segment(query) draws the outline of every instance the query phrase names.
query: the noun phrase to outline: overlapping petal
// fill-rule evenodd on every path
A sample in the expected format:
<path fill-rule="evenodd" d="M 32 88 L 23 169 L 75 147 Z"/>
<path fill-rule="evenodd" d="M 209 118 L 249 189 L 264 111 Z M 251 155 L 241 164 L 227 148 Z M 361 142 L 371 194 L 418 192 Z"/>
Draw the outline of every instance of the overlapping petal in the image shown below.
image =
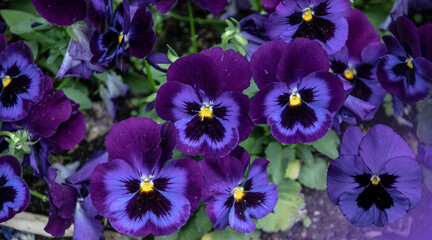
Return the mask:
<path fill-rule="evenodd" d="M 76 22 L 83 20 L 86 16 L 86 0 L 77 0 L 73 1 L 67 0 L 32 0 L 33 4 L 40 15 L 48 21 L 55 24 L 60 25 L 66 26 L 71 25 Z"/>

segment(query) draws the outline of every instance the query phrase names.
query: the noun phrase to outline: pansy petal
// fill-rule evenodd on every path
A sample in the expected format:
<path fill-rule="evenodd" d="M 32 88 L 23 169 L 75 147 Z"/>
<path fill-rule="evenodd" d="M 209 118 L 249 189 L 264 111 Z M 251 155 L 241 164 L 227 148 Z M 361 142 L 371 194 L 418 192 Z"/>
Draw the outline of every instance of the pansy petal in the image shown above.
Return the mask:
<path fill-rule="evenodd" d="M 419 34 L 420 36 L 420 40 L 422 53 L 421 55 L 430 61 L 432 61 L 432 34 L 430 34 L 432 31 L 432 24 L 425 24 L 427 25 L 420 26 L 418 29 Z"/>
<path fill-rule="evenodd" d="M 380 36 L 376 31 L 372 24 L 364 13 L 356 9 L 352 9 L 347 19 L 349 27 L 349 32 L 348 39 L 346 45 L 349 51 L 350 57 L 359 60 L 361 59 L 362 50 L 368 45 L 373 42 L 380 42 Z"/>
<path fill-rule="evenodd" d="M 384 43 L 386 47 L 388 52 L 399 57 L 406 57 L 406 54 L 398 40 L 395 37 L 387 35 L 384 35 L 382 38 Z"/>
<path fill-rule="evenodd" d="M 86 162 L 81 168 L 66 179 L 66 182 L 74 185 L 90 183 L 91 175 L 96 166 L 102 163 L 104 163 L 108 162 L 108 152 L 104 151 L 96 151 L 93 155 L 91 159 Z"/>
<path fill-rule="evenodd" d="M 156 41 L 156 35 L 153 29 L 153 20 L 151 12 L 144 7 L 138 9 L 135 14 L 132 20 L 131 25 L 129 32 L 129 49 L 130 55 L 139 58 L 143 58 L 151 54 L 154 48 Z"/>
<path fill-rule="evenodd" d="M 245 212 L 239 212 L 244 209 L 240 208 L 236 208 L 234 203 L 234 206 L 231 210 L 229 214 L 229 222 L 231 227 L 241 233 L 250 233 L 254 231 L 255 229 L 255 224 L 250 217 L 250 215 L 245 215 Z"/>
<path fill-rule="evenodd" d="M 71 1 L 69 0 L 32 0 L 33 4 L 40 15 L 48 21 L 55 24 L 60 25 L 66 26 L 71 25 L 76 22 L 83 20 L 86 16 L 86 1 L 82 0 Z"/>
<path fill-rule="evenodd" d="M 2 34 L 0 32 L 0 53 L 4 50 L 7 44 L 7 42 L 6 37 Z"/>
<path fill-rule="evenodd" d="M 343 105 L 343 107 L 347 108 L 349 110 L 358 117 L 358 119 L 362 120 L 366 120 L 367 116 L 370 115 L 374 115 L 370 113 L 374 113 L 377 108 L 377 106 L 368 103 L 358 98 L 354 97 L 350 94 L 346 99 Z"/>
<path fill-rule="evenodd" d="M 389 223 L 393 223 L 405 216 L 409 210 L 417 206 L 412 204 L 406 196 L 397 190 L 390 190 L 388 192 L 393 200 L 394 201 L 394 205 L 390 208 L 385 210 L 387 217 L 388 224 Z M 420 196 L 421 194 L 421 185 L 419 189 L 420 191 Z M 421 195 L 418 200 L 420 201 L 421 199 Z"/>
<path fill-rule="evenodd" d="M 49 186 L 49 195 L 48 195 L 51 199 L 52 204 L 57 208 L 56 214 L 63 218 L 73 218 L 75 210 L 77 197 L 77 193 L 76 189 L 66 185 L 60 184 L 48 178 L 44 178 Z"/>
<path fill-rule="evenodd" d="M 192 86 L 199 94 L 203 93 L 211 99 L 214 99 L 221 93 L 222 89 L 221 74 L 218 68 L 213 59 L 209 57 L 202 54 L 193 54 L 183 57 L 175 61 L 169 68 L 167 74 L 167 82 L 175 81 L 183 83 Z"/>
<path fill-rule="evenodd" d="M 267 169 L 269 162 L 269 161 L 263 158 L 258 158 L 253 161 L 249 170 L 248 177 L 245 181 L 243 185 L 246 191 L 257 188 L 264 187 L 268 186 L 269 183 Z"/>
<path fill-rule="evenodd" d="M 412 61 L 413 66 L 414 65 L 416 73 L 421 77 L 423 81 L 425 81 L 429 83 L 432 83 L 432 62 L 422 57 L 418 57 Z M 419 79 L 417 79 L 417 81 L 422 81 Z"/>
<path fill-rule="evenodd" d="M 397 157 L 389 160 L 386 164 L 382 172 L 382 173 L 394 176 L 396 176 L 396 182 L 392 184 L 392 188 L 394 188 L 409 200 L 410 204 L 409 209 L 405 209 L 407 210 L 415 208 L 421 201 L 423 178 L 423 172 L 420 166 L 415 159 L 408 157 Z"/>
<path fill-rule="evenodd" d="M 282 1 L 280 0 L 261 0 L 262 4 L 263 4 L 264 8 L 267 12 L 272 12 L 276 9 L 277 5 Z"/>
<path fill-rule="evenodd" d="M 358 182 L 356 182 L 354 176 L 362 175 L 366 173 L 370 173 L 370 171 L 361 159 L 356 155 L 348 154 L 344 154 L 332 161 L 328 169 L 327 180 L 327 192 L 330 199 L 335 205 L 339 204 L 339 200 L 342 195 L 346 192 L 350 192 L 360 186 Z M 354 127 L 350 127 L 352 133 Z"/>
<path fill-rule="evenodd" d="M 158 160 L 158 165 L 155 170 L 155 172 L 157 172 L 164 166 L 166 162 L 172 159 L 173 152 L 177 143 L 177 138 L 175 125 L 170 121 L 169 121 L 161 125 L 160 131 L 161 141 L 160 145 L 162 152 L 162 154 L 159 161 Z"/>
<path fill-rule="evenodd" d="M 215 193 L 210 197 L 212 197 L 211 201 L 206 201 L 206 206 L 205 211 L 212 223 L 215 230 L 224 230 L 229 224 L 229 218 L 231 209 L 233 205 L 234 201 L 233 197 L 225 193 Z"/>
<path fill-rule="evenodd" d="M 107 26 L 108 16 L 107 15 L 108 5 L 111 5 L 111 2 L 108 0 L 87 0 L 87 5 L 86 12 L 89 19 L 93 26 L 97 29 L 104 31 Z"/>
<path fill-rule="evenodd" d="M 418 34 L 417 28 L 413 22 L 406 17 L 402 16 L 396 19 L 391 25 L 390 23 L 389 29 L 393 34 L 397 38 L 407 54 L 414 58 L 421 56 L 421 50 L 419 32 Z"/>
<path fill-rule="evenodd" d="M 264 44 L 253 54 L 250 61 L 253 77 L 257 85 L 261 90 L 265 85 L 272 82 L 277 82 L 276 73 L 277 73 L 278 65 L 283 53 L 287 43 L 280 41 L 272 41 Z"/>
<path fill-rule="evenodd" d="M 144 118 L 138 118 L 134 117 L 122 121 L 112 127 L 105 140 L 105 144 L 110 155 L 110 159 L 121 159 L 125 161 L 148 174 L 151 174 L 151 171 L 157 163 L 161 155 L 161 149 L 159 145 L 161 143 L 160 130 L 160 125 L 150 119 Z"/>
<path fill-rule="evenodd" d="M 231 49 L 224 51 L 219 47 L 204 50 L 199 53 L 210 57 L 214 60 L 214 62 L 223 74 L 222 77 L 223 84 L 222 85 L 223 91 L 242 91 L 249 87 L 250 83 L 251 76 L 249 64 L 246 58 L 240 54 Z"/>
<path fill-rule="evenodd" d="M 360 144 L 359 150 L 359 154 L 362 159 L 372 172 L 372 173 L 377 174 L 382 171 L 382 170 L 390 159 L 403 156 L 415 159 L 415 155 L 413 151 L 405 141 L 396 133 L 390 128 L 384 125 L 378 124 L 373 127 L 369 132 L 362 140 Z"/>
<path fill-rule="evenodd" d="M 227 0 L 193 0 L 193 4 L 194 3 L 198 6 L 209 11 L 215 15 L 219 15 L 224 9 L 227 2 Z"/>
<path fill-rule="evenodd" d="M 320 71 L 328 71 L 329 67 L 328 55 L 324 50 L 318 43 L 308 39 L 302 38 L 294 39 L 294 40 L 286 46 L 284 50 L 280 62 L 279 60 L 278 68 L 276 76 L 279 81 L 284 82 L 290 85 L 300 80 L 304 77 L 308 75 L 313 72 Z"/>
<path fill-rule="evenodd" d="M 268 84 L 264 87 L 252 98 L 251 102 L 250 115 L 255 124 L 263 124 L 267 123 L 267 120 L 271 113 L 277 111 L 282 107 L 278 105 L 278 98 L 284 94 L 289 92 L 287 86 L 283 83 L 272 83 Z"/>
<path fill-rule="evenodd" d="M 418 161 L 423 164 L 426 168 L 431 169 L 432 169 L 432 146 L 427 146 L 419 143 L 417 153 L 418 151 L 417 157 Z"/>
<path fill-rule="evenodd" d="M 81 202 L 78 202 L 77 205 L 74 217 L 74 228 L 73 239 L 78 239 L 99 240 L 103 236 L 103 232 L 104 226 L 102 223 L 101 219 L 97 219 L 98 214 L 91 201 L 90 195 Z"/>
<path fill-rule="evenodd" d="M 173 8 L 175 7 L 178 1 L 179 0 L 162 0 L 160 1 L 156 1 L 152 3 L 152 4 L 156 6 L 158 11 L 163 14 L 167 13 L 168 12 Z"/>
<path fill-rule="evenodd" d="M 340 146 L 340 155 L 347 154 L 351 154 L 358 155 L 358 154 L 360 143 L 366 134 L 362 132 L 360 128 L 356 126 L 350 126 L 345 130 Z"/>

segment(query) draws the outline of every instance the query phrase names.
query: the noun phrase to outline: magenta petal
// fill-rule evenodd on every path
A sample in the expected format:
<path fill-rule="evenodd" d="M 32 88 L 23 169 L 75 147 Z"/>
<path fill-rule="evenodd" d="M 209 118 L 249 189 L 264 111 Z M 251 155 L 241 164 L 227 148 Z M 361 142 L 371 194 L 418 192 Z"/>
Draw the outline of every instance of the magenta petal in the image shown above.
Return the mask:
<path fill-rule="evenodd" d="M 73 0 L 75 1 L 67 0 L 32 0 L 33 4 L 40 15 L 48 21 L 55 24 L 60 25 L 66 26 L 71 25 L 76 22 L 83 20 L 86 16 L 86 1 L 82 0 Z"/>
<path fill-rule="evenodd" d="M 390 128 L 384 125 L 378 124 L 373 127 L 369 132 L 362 140 L 360 144 L 359 153 L 360 156 L 367 166 L 371 169 L 372 173 L 376 174 L 382 171 L 383 167 L 390 159 L 403 156 L 415 159 L 416 157 L 413 151 L 407 143 L 396 133 Z"/>
<path fill-rule="evenodd" d="M 284 48 L 289 44 L 281 41 L 272 41 L 264 44 L 260 47 L 258 49 L 252 56 L 250 63 L 251 68 L 253 77 L 257 85 L 261 90 L 267 83 L 276 82 L 279 80 L 275 77 L 277 72 L 279 62 L 282 57 L 282 53 L 284 52 Z"/>
<path fill-rule="evenodd" d="M 200 54 L 202 54 L 211 57 L 214 61 L 218 69 L 223 73 L 222 78 L 223 83 L 222 86 L 224 91 L 242 91 L 249 87 L 250 83 L 251 75 L 249 63 L 245 57 L 231 49 L 224 51 L 219 47 L 201 51 Z"/>
<path fill-rule="evenodd" d="M 308 39 L 302 38 L 296 38 L 287 45 L 283 52 L 282 57 L 278 65 L 277 78 L 280 81 L 289 84 L 295 83 L 300 80 L 307 75 L 313 72 L 320 71 L 329 71 L 329 66 L 328 55 L 326 51 L 322 48 L 320 44 L 314 41 Z"/>

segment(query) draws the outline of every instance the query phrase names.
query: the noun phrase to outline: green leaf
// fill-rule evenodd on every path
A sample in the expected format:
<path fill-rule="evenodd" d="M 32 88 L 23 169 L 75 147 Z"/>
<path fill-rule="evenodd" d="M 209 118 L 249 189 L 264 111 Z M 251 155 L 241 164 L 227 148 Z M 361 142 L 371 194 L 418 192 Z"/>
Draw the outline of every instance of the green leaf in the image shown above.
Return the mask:
<path fill-rule="evenodd" d="M 33 18 L 36 18 L 36 16 L 30 13 L 23 11 L 8 9 L 2 9 L 4 10 L 0 10 L 0 14 L 4 20 L 7 24 L 7 25 L 12 27 L 13 26 L 18 24 L 24 21 L 29 20 Z"/>
<path fill-rule="evenodd" d="M 235 230 L 230 227 L 227 227 L 227 228 L 221 231 L 213 231 L 211 234 L 211 239 L 214 240 L 260 240 L 260 232 L 258 231 L 257 230 L 251 233 L 241 233 Z"/>
<path fill-rule="evenodd" d="M 91 109 L 92 107 L 92 103 L 89 97 L 81 91 L 78 90 L 74 88 L 64 88 L 61 90 L 63 90 L 67 97 L 79 104 L 80 104 L 80 110 Z"/>
<path fill-rule="evenodd" d="M 266 232 L 273 232 L 284 231 L 290 228 L 296 222 L 303 219 L 306 215 L 305 205 L 304 198 L 300 193 L 302 186 L 297 182 L 289 179 L 285 179 L 282 183 L 278 185 L 278 195 L 279 199 L 274 209 L 274 213 L 269 213 L 266 217 L 257 220 L 257 228 L 262 230 Z"/>
<path fill-rule="evenodd" d="M 313 164 L 307 164 L 302 166 L 300 172 L 299 181 L 305 186 L 313 189 L 322 190 L 326 189 L 326 185 L 327 169 L 328 167 L 325 161 L 320 158 L 315 158 L 315 160 Z"/>
<path fill-rule="evenodd" d="M 204 206 L 201 206 L 191 217 L 188 221 L 185 226 L 184 226 L 174 234 L 166 236 L 155 237 L 155 240 L 168 240 L 172 239 L 181 240 L 199 240 L 204 234 L 208 232 L 212 229 L 212 225 L 210 220 L 208 216 L 206 215 Z"/>
<path fill-rule="evenodd" d="M 300 172 L 300 161 L 296 159 L 294 159 L 288 163 L 288 166 L 285 171 L 285 177 L 290 179 L 294 180 L 298 179 Z"/>
<path fill-rule="evenodd" d="M 308 144 L 314 147 L 317 151 L 329 157 L 329 158 L 334 159 L 338 157 L 339 155 L 338 148 L 340 141 L 339 137 L 334 130 L 330 130 L 325 136 L 317 141 Z"/>
<path fill-rule="evenodd" d="M 287 167 L 289 161 L 295 159 L 295 152 L 292 148 L 287 148 L 283 149 L 281 144 L 278 142 L 270 142 L 265 151 L 266 159 L 270 161 L 269 168 L 268 166 L 268 171 L 271 176 L 274 183 L 277 184 L 281 183 L 283 181 L 285 174 L 285 170 Z"/>
<path fill-rule="evenodd" d="M 306 164 L 308 165 L 313 164 L 314 160 L 312 152 L 309 146 L 306 145 L 302 143 L 298 143 L 295 147 L 297 157 L 301 160 Z"/>

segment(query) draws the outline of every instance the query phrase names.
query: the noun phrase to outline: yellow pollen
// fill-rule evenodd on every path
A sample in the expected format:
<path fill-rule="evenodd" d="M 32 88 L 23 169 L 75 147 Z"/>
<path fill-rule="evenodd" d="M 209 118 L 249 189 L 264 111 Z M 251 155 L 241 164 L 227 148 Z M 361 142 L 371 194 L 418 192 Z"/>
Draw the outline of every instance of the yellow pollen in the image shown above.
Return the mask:
<path fill-rule="evenodd" d="M 306 8 L 304 11 L 303 16 L 303 20 L 305 20 L 307 22 L 312 20 L 313 16 L 313 14 L 309 8 Z"/>
<path fill-rule="evenodd" d="M 292 108 L 292 106 L 296 106 L 301 105 L 301 98 L 299 94 L 298 93 L 294 93 L 292 94 L 291 95 L 289 100 L 289 104 Z"/>
<path fill-rule="evenodd" d="M 412 63 L 413 59 L 411 58 L 406 61 L 407 66 L 411 69 L 413 69 L 413 64 Z"/>
<path fill-rule="evenodd" d="M 146 192 L 146 193 L 149 192 L 153 191 L 153 189 L 154 183 L 152 181 L 148 180 L 141 182 L 140 187 L 140 191 L 141 193 Z"/>
<path fill-rule="evenodd" d="M 212 119 L 213 117 L 212 113 L 213 111 L 211 107 L 207 105 L 204 107 L 202 107 L 199 113 L 199 117 L 201 118 L 201 122 L 202 121 L 206 118 Z"/>
<path fill-rule="evenodd" d="M 8 77 L 4 77 L 3 80 L 3 87 L 5 88 L 11 83 L 12 79 Z"/>
<path fill-rule="evenodd" d="M 379 177 L 376 175 L 374 175 L 371 180 L 372 185 L 378 185 L 380 181 Z"/>
<path fill-rule="evenodd" d="M 346 69 L 344 72 L 344 75 L 345 79 L 350 80 L 354 79 L 355 75 L 354 70 L 352 68 L 348 68 L 350 69 Z"/>
<path fill-rule="evenodd" d="M 237 202 L 241 200 L 242 200 L 245 195 L 245 193 L 243 189 L 244 188 L 238 187 L 237 186 L 234 190 L 234 198 Z"/>
<path fill-rule="evenodd" d="M 118 38 L 119 45 L 121 43 L 124 37 L 124 34 L 122 33 L 121 32 Z"/>

